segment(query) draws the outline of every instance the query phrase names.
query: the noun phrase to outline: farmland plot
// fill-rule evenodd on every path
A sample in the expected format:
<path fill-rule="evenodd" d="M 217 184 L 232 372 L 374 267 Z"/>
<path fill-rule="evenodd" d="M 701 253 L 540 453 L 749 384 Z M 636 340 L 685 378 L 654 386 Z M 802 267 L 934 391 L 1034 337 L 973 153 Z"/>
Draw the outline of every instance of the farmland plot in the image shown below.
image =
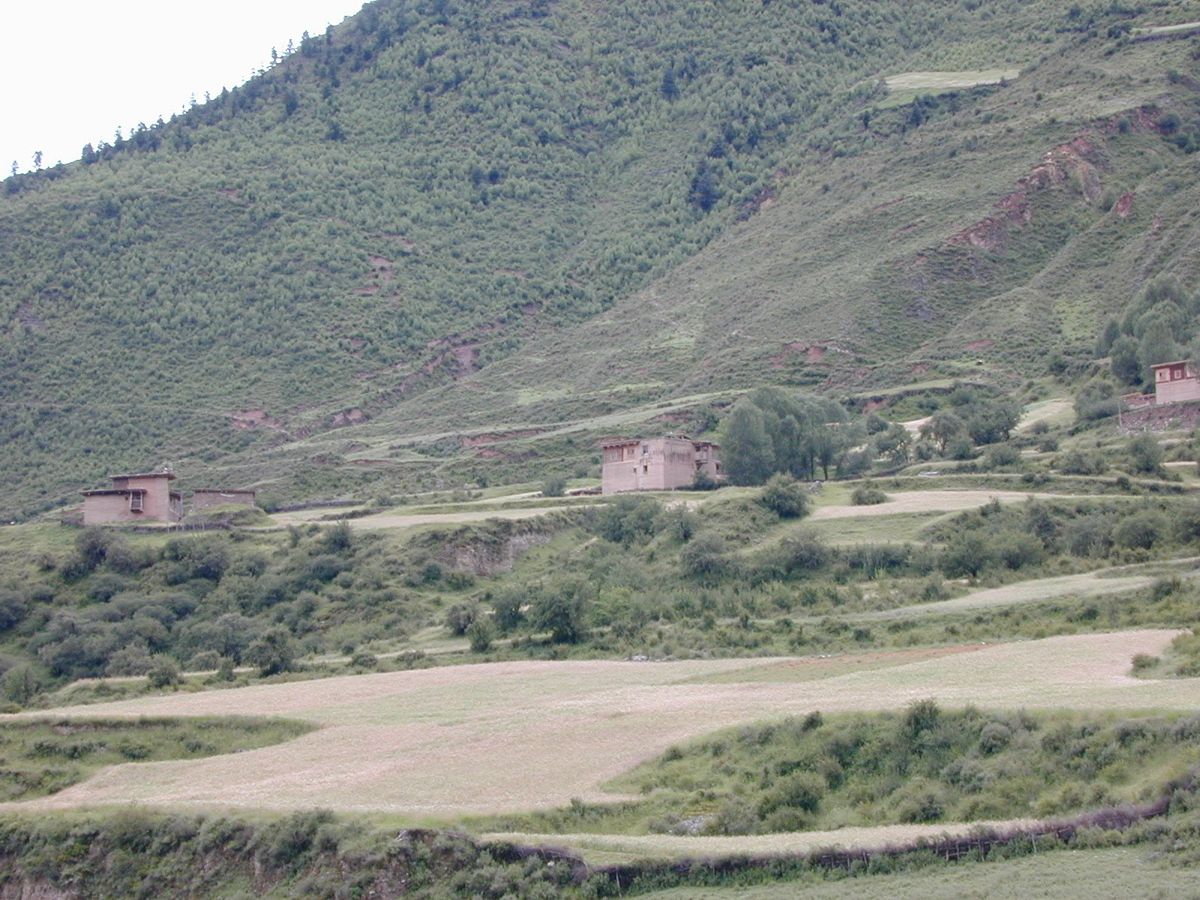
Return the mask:
<path fill-rule="evenodd" d="M 282 808 L 325 807 L 342 810 L 393 812 L 424 820 L 443 821 L 467 815 L 564 806 L 572 797 L 596 803 L 618 799 L 601 788 L 607 781 L 674 745 L 724 727 L 790 713 L 892 710 L 927 697 L 947 706 L 1106 709 L 1191 709 L 1200 704 L 1200 680 L 1147 681 L 1128 676 L 1132 655 L 1161 653 L 1177 631 L 1145 630 L 1117 633 L 1068 636 L 998 645 L 862 671 L 832 670 L 828 679 L 764 681 L 764 659 L 645 663 L 602 661 L 509 662 L 335 678 L 180 696 L 165 696 L 56 710 L 54 716 L 231 715 L 269 714 L 310 721 L 322 727 L 285 745 L 202 760 L 117 766 L 37 804 L 42 808 L 129 801 L 152 804 Z M 696 677 L 747 671 L 747 680 L 697 684 Z"/>

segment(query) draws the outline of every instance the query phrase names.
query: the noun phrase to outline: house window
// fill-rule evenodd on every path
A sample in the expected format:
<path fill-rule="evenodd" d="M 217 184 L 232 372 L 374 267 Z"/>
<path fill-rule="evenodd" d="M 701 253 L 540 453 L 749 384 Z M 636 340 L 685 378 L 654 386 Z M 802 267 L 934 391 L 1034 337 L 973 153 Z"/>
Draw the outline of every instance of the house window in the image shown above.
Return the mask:
<path fill-rule="evenodd" d="M 129 508 L 131 512 L 143 512 L 143 506 L 144 496 L 141 492 L 130 493 L 129 500 Z"/>

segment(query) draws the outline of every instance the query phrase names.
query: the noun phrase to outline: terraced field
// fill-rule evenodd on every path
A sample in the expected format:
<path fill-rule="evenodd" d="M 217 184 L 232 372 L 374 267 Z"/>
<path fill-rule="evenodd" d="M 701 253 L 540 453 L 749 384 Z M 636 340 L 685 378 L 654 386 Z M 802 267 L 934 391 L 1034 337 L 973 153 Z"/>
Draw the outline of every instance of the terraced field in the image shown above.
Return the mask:
<path fill-rule="evenodd" d="M 315 807 L 396 813 L 421 820 L 445 821 L 466 815 L 561 806 L 576 797 L 593 803 L 617 799 L 602 788 L 607 781 L 671 746 L 717 729 L 783 714 L 902 708 L 916 699 L 931 697 L 948 706 L 1104 709 L 1190 709 L 1200 705 L 1200 680 L 1147 681 L 1128 675 L 1133 654 L 1160 654 L 1177 632 L 1144 630 L 965 648 L 960 652 L 880 662 L 871 658 L 827 671 L 828 676 L 799 681 L 784 669 L 773 675 L 763 659 L 645 663 L 602 661 L 508 662 L 334 678 L 178 696 L 166 696 L 54 710 L 54 716 L 99 716 L 271 714 L 315 722 L 320 729 L 282 746 L 203 760 L 117 766 L 39 803 L 39 808 L 131 802 L 172 805 L 271 808 Z"/>

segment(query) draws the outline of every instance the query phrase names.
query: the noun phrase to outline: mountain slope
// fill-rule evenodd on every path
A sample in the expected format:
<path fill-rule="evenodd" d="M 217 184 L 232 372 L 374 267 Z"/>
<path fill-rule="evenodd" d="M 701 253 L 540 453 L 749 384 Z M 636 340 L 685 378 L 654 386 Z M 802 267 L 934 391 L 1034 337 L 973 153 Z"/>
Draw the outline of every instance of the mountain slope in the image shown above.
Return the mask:
<path fill-rule="evenodd" d="M 1195 120 L 1192 39 L 1136 43 L 1121 34 L 1132 21 L 1181 21 L 1196 4 L 1159 2 L 1143 10 L 1061 10 L 1056 3 L 758 4 L 377 3 L 248 84 L 65 171 L 11 180 L 0 207 L 1 463 L 17 485 L 5 513 L 50 505 L 115 468 L 167 463 L 225 481 L 270 484 L 279 496 L 301 496 L 375 483 L 416 484 L 436 468 L 470 463 L 457 441 L 412 441 L 417 436 L 487 428 L 523 428 L 767 380 L 813 383 L 850 371 L 865 384 L 903 379 L 914 366 L 946 366 L 974 339 L 998 341 L 1007 371 L 1038 358 L 1057 333 L 1085 342 L 1099 310 L 1114 308 L 1161 251 L 1137 245 L 1158 201 L 1180 213 L 1159 225 L 1169 264 L 1191 279 L 1195 162 L 1154 133 L 1161 111 L 1179 109 L 1185 127 Z M 1069 195 L 1078 167 L 1031 201 L 1035 215 L 999 248 L 951 240 L 987 217 L 1049 150 L 1094 130 L 1101 194 Z M 876 83 L 890 73 L 983 65 L 1025 68 L 1014 84 L 897 106 Z M 1121 186 L 1146 196 L 1119 225 L 1103 210 L 1105 189 Z M 369 469 L 341 461 L 354 456 L 398 463 Z M 1079 273 L 1101 254 L 1107 260 L 1090 282 Z M 1127 110 L 1135 127 L 1109 134 Z M 1164 171 L 1184 184 L 1167 190 Z"/>

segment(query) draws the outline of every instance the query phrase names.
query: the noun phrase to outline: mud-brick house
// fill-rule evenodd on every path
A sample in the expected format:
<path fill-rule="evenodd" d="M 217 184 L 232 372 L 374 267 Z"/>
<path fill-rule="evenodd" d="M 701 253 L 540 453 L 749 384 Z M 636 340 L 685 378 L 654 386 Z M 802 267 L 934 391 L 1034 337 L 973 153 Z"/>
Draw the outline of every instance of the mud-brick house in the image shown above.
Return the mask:
<path fill-rule="evenodd" d="M 602 494 L 609 494 L 632 491 L 669 490 L 691 486 L 698 473 L 704 473 L 714 480 L 722 480 L 724 476 L 718 445 L 710 442 L 696 441 L 682 435 L 670 435 L 651 439 L 620 439 L 607 441 L 602 444 Z"/>
<path fill-rule="evenodd" d="M 195 512 L 222 506 L 237 506 L 254 507 L 256 503 L 256 491 L 247 489 L 196 489 L 193 493 L 191 501 L 191 509 Z"/>
<path fill-rule="evenodd" d="M 83 525 L 155 521 L 160 522 L 176 522 L 182 518 L 182 494 L 170 489 L 170 483 L 175 477 L 171 472 L 163 472 L 111 475 L 112 487 L 84 491 Z"/>
<path fill-rule="evenodd" d="M 1151 366 L 1153 374 L 1155 404 L 1186 402 L 1200 400 L 1200 381 L 1188 361 L 1174 361 Z"/>

